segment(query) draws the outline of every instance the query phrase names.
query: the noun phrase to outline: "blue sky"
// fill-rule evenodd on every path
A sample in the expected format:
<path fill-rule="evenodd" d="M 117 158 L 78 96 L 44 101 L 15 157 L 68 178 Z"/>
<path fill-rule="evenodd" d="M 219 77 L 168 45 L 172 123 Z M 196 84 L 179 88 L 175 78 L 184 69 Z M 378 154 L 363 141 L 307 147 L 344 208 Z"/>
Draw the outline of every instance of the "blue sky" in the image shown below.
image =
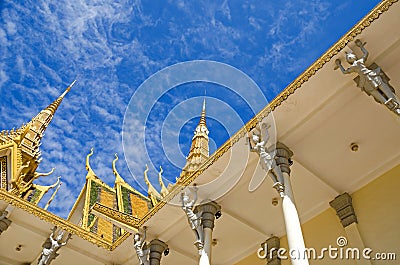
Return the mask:
<path fill-rule="evenodd" d="M 77 83 L 63 101 L 45 135 L 41 147 L 43 160 L 38 170 L 47 171 L 56 166 L 56 172 L 50 177 L 39 180 L 41 184 L 51 184 L 60 174 L 64 183 L 49 210 L 65 218 L 85 181 L 85 157 L 93 146 L 95 150 L 91 162 L 93 169 L 102 180 L 112 186 L 114 181 L 111 165 L 115 153 L 119 153 L 118 170 L 127 182 L 144 192 L 142 177 L 146 162 L 150 164 L 150 174 L 156 186 L 157 168 L 162 164 L 165 179 L 173 181 L 179 173 L 189 149 L 194 129 L 198 121 L 204 95 L 207 95 L 207 110 L 212 152 L 257 112 L 263 104 L 272 99 L 375 6 L 379 1 L 339 1 L 309 0 L 287 1 L 152 1 L 81 1 L 0 1 L 0 109 L 1 113 L 0 130 L 13 128 L 27 122 L 62 93 L 68 84 L 77 79 Z M 232 66 L 258 85 L 258 90 L 239 91 L 223 85 L 207 82 L 190 82 L 156 92 L 151 86 L 139 93 L 141 85 L 164 68 L 192 60 L 209 60 Z M 131 155 L 130 171 L 124 158 L 122 135 L 124 119 L 128 104 L 136 110 L 146 107 L 150 103 L 145 116 L 131 121 L 130 132 L 133 138 L 137 135 L 145 139 L 144 150 L 136 146 L 124 146 Z"/>

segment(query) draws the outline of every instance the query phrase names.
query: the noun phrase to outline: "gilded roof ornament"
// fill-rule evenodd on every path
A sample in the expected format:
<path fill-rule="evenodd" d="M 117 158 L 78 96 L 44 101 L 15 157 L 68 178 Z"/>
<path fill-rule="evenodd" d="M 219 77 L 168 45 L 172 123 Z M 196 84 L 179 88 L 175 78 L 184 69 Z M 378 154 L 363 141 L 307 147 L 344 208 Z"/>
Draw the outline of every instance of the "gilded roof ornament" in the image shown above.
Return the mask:
<path fill-rule="evenodd" d="M 26 175 L 26 173 L 21 173 L 27 168 L 29 168 L 30 161 L 27 161 L 27 163 L 23 164 L 12 178 L 11 183 L 11 192 L 14 194 L 18 194 L 19 189 L 19 185 L 20 185 L 23 179 Z"/>
<path fill-rule="evenodd" d="M 113 172 L 116 178 L 115 181 L 115 183 L 121 183 L 125 182 L 123 178 L 121 177 L 116 168 L 116 161 L 119 159 L 117 153 L 115 153 L 115 158 L 112 163 L 112 166 Z"/>
<path fill-rule="evenodd" d="M 149 169 L 147 164 L 146 163 L 146 168 L 144 172 L 144 178 L 145 182 L 148 187 L 148 195 L 150 198 L 153 204 L 154 205 L 158 203 L 159 198 L 161 198 L 161 196 L 157 190 L 154 187 L 149 180 L 148 177 L 147 173 Z"/>
<path fill-rule="evenodd" d="M 57 179 L 57 181 L 53 184 L 48 186 L 33 184 L 34 187 L 39 189 L 40 190 L 45 191 L 45 193 L 49 191 L 49 190 L 55 188 L 58 184 L 59 186 L 61 176 L 60 175 Z"/>
<path fill-rule="evenodd" d="M 54 172 L 55 168 L 52 168 L 50 172 L 44 173 L 34 172 L 34 175 L 26 185 L 27 187 L 31 185 L 33 181 L 41 177 L 45 177 L 50 175 Z"/>
<path fill-rule="evenodd" d="M 46 204 L 44 208 L 44 210 L 48 210 L 47 209 L 52 201 L 53 201 L 57 193 L 61 186 L 62 182 L 60 180 L 61 176 L 59 176 L 56 183 L 55 182 L 54 188 L 57 184 L 58 185 L 56 189 L 53 193 L 51 197 Z"/>
<path fill-rule="evenodd" d="M 87 172 L 88 170 L 87 178 L 92 177 L 96 177 L 96 175 L 92 169 L 90 165 L 90 157 L 93 155 L 94 151 L 94 147 L 93 149 L 92 147 L 90 152 L 86 157 L 86 167 L 85 165 Z"/>
<path fill-rule="evenodd" d="M 161 191 L 160 192 L 162 197 L 165 197 L 169 192 L 168 188 L 165 185 L 163 181 L 163 179 L 162 175 L 163 171 L 162 166 L 160 166 L 159 178 L 159 182 L 161 187 Z"/>

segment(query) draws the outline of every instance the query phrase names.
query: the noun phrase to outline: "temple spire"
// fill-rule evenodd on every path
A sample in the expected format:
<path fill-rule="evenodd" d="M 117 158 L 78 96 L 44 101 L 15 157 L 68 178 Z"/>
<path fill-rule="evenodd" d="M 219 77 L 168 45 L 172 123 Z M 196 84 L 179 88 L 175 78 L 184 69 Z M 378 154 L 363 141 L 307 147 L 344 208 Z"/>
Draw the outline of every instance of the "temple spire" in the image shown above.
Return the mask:
<path fill-rule="evenodd" d="M 206 100 L 204 97 L 202 109 L 199 122 L 194 132 L 194 137 L 193 135 L 190 151 L 187 157 L 186 165 L 183 169 L 181 176 L 194 171 L 198 169 L 202 163 L 204 163 L 208 159 L 209 155 L 209 140 L 208 135 L 209 133 L 206 122 Z"/>
<path fill-rule="evenodd" d="M 204 98 L 203 102 L 203 106 L 200 119 L 199 124 L 199 125 L 203 125 L 206 126 L 206 99 Z"/>
<path fill-rule="evenodd" d="M 44 133 L 52 119 L 55 113 L 62 101 L 65 96 L 76 82 L 76 80 L 72 82 L 60 96 L 43 110 L 38 113 L 27 125 L 29 128 L 29 130 L 24 137 L 21 142 L 22 149 L 27 155 L 31 156 L 33 160 L 38 161 L 40 154 L 39 149 L 40 143 Z"/>
<path fill-rule="evenodd" d="M 45 110 L 47 110 L 51 112 L 51 115 L 54 115 L 57 109 L 65 96 L 70 90 L 76 82 L 76 80 L 74 80 L 66 89 L 57 99 L 48 106 Z"/>

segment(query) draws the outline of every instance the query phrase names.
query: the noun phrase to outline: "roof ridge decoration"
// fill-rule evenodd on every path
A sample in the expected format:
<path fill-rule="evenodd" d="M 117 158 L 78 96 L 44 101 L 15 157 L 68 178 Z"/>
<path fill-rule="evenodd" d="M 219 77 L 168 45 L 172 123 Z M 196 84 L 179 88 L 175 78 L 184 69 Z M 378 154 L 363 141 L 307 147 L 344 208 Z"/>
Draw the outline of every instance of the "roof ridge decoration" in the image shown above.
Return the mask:
<path fill-rule="evenodd" d="M 87 180 L 89 178 L 98 178 L 96 174 L 94 172 L 90 165 L 90 158 L 93 154 L 94 153 L 94 149 L 93 146 L 90 150 L 90 152 L 86 157 L 86 162 L 85 167 L 88 172 L 87 177 L 86 175 Z"/>
<path fill-rule="evenodd" d="M 149 180 L 147 173 L 149 169 L 147 164 L 146 163 L 146 168 L 144 172 L 144 178 L 145 182 L 148 187 L 148 195 L 152 202 L 153 206 L 157 204 L 160 200 L 161 196 L 157 190 L 154 187 Z"/>
<path fill-rule="evenodd" d="M 33 185 L 36 186 L 43 186 L 41 185 L 33 184 L 33 181 L 39 178 L 40 177 L 45 177 L 50 175 L 54 172 L 55 168 L 52 168 L 49 172 L 45 173 L 43 173 L 35 172 L 33 178 L 31 178 L 29 182 L 25 184 L 25 189 L 21 191 L 24 192 L 28 189 L 29 189 L 29 187 Z"/>
<path fill-rule="evenodd" d="M 161 191 L 160 192 L 162 197 L 165 197 L 169 192 L 168 188 L 165 185 L 163 181 L 163 179 L 162 175 L 163 171 L 162 166 L 160 166 L 160 170 L 158 175 L 159 177 L 158 176 L 159 183 L 161 187 Z"/>
<path fill-rule="evenodd" d="M 116 168 L 116 160 L 117 162 L 119 158 L 118 157 L 117 153 L 115 153 L 115 158 L 112 163 L 112 166 L 113 172 L 116 178 L 115 179 L 115 183 L 125 183 L 125 180 L 121 177 Z"/>
<path fill-rule="evenodd" d="M 53 188 L 57 185 L 58 185 L 55 191 L 54 191 L 52 195 L 46 204 L 44 208 L 44 210 L 47 210 L 51 203 L 54 199 L 62 184 L 61 180 L 60 182 L 61 176 L 59 176 L 58 179 Z"/>

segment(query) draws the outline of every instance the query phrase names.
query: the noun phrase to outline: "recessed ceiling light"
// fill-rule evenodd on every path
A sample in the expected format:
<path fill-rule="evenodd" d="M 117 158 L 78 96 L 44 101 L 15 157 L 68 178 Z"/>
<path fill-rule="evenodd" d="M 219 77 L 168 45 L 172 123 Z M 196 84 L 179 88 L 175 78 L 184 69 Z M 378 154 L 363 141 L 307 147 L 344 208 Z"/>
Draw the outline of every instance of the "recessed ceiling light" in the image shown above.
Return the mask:
<path fill-rule="evenodd" d="M 359 145 L 356 143 L 351 143 L 350 146 L 351 151 L 356 152 L 359 150 Z"/>
<path fill-rule="evenodd" d="M 277 206 L 279 202 L 278 198 L 276 197 L 275 196 L 272 200 L 272 204 L 273 206 Z"/>

